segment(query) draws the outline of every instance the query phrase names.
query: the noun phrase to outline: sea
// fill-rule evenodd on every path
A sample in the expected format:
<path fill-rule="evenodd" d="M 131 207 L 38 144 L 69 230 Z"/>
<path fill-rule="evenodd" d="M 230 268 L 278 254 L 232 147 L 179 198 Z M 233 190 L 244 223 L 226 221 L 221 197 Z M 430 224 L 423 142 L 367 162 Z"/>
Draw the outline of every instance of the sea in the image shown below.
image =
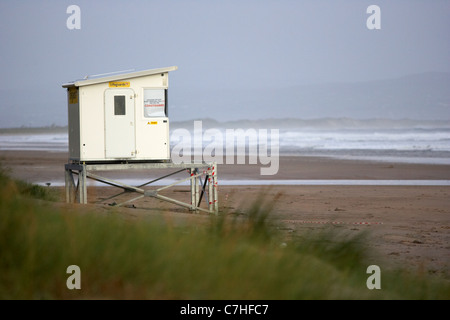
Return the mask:
<path fill-rule="evenodd" d="M 264 144 L 268 154 L 273 151 L 271 145 L 273 137 L 271 129 L 277 130 L 277 142 L 279 155 L 332 157 L 342 159 L 365 160 L 384 162 L 450 165 L 450 126 L 441 121 L 434 123 L 422 125 L 416 122 L 400 125 L 393 127 L 385 124 L 366 127 L 362 125 L 348 127 L 340 126 L 333 122 L 333 126 L 322 125 L 316 126 L 302 126 L 296 127 L 286 126 L 280 121 L 266 131 L 266 136 L 260 135 L 261 129 L 261 123 L 255 125 L 255 129 L 247 127 L 237 128 L 236 123 L 230 126 L 234 130 L 241 129 L 248 135 L 246 139 L 237 139 L 232 142 L 235 146 L 236 151 L 243 150 L 247 153 L 253 149 L 255 142 L 258 146 Z M 68 152 L 68 133 L 55 132 L 27 133 L 3 131 L 0 135 L 0 150 L 19 150 L 57 152 Z M 215 143 L 219 139 L 225 139 L 227 130 L 232 130 L 223 124 L 219 126 L 205 126 L 201 133 L 194 134 L 191 127 L 184 129 L 178 125 L 171 130 L 171 148 L 177 147 L 177 153 L 181 148 L 185 152 L 196 151 L 190 144 L 199 143 L 199 136 L 202 147 L 211 146 L 212 139 L 211 134 L 215 135 Z M 218 147 L 222 146 L 225 153 L 230 141 L 219 141 Z M 333 184 L 333 181 L 322 181 L 321 184 Z M 385 181 L 386 184 L 395 184 L 396 182 Z M 352 184 L 341 180 L 339 183 Z M 303 182 L 297 180 L 296 185 Z M 246 184 L 241 181 L 237 184 Z M 309 181 L 314 184 L 319 182 Z M 256 136 L 248 133 L 256 133 Z"/>
<path fill-rule="evenodd" d="M 327 130 L 283 130 L 280 134 L 280 154 L 336 157 L 337 158 L 395 162 L 435 164 L 450 164 L 450 129 L 445 128 L 421 129 L 379 129 L 375 130 L 353 129 Z"/>
<path fill-rule="evenodd" d="M 278 142 L 280 155 L 303 156 L 317 156 L 377 161 L 434 164 L 450 164 L 450 128 L 426 129 L 380 129 L 376 130 L 352 129 L 317 130 L 301 129 L 278 129 L 279 135 Z M 68 152 L 68 133 L 40 133 L 36 134 L 24 133 L 0 133 L 0 150 L 18 150 L 58 152 Z M 179 130 L 175 137 L 171 133 L 171 146 L 185 151 L 194 149 L 194 134 L 190 137 L 180 137 Z M 255 137 L 247 135 L 247 139 L 234 139 L 236 153 L 240 150 L 244 150 L 248 153 Z M 202 137 L 202 144 L 203 148 L 211 144 L 211 138 L 206 129 Z M 224 141 L 215 145 L 229 145 L 231 141 L 225 141 L 227 128 L 219 128 Z M 268 139 L 263 141 L 270 153 L 271 150 L 271 131 L 267 130 Z M 256 129 L 256 139 L 260 138 Z M 247 129 L 243 129 L 245 133 Z"/>

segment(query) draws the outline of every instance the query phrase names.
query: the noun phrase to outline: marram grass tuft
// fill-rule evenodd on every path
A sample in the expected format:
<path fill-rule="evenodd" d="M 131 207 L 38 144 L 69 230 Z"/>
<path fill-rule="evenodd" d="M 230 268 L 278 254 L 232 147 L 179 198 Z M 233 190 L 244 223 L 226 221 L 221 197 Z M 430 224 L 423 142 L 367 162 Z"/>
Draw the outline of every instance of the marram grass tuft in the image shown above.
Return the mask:
<path fill-rule="evenodd" d="M 209 225 L 177 227 L 156 223 L 150 219 L 126 220 L 115 210 L 106 215 L 82 214 L 66 211 L 48 200 L 45 186 L 43 194 L 29 186 L 25 188 L 2 172 L 0 176 L 0 299 L 278 299 L 282 300 L 297 299 L 449 299 L 450 287 L 448 283 L 423 276 L 389 272 L 382 272 L 382 289 L 370 291 L 366 285 L 368 263 L 365 259 L 363 236 L 350 237 L 331 231 L 285 239 L 268 221 L 273 209 L 270 204 L 260 199 L 243 215 L 237 218 L 226 214 L 211 216 Z M 68 290 L 67 282 L 70 275 L 66 269 L 73 264 L 80 268 L 80 289 Z"/>

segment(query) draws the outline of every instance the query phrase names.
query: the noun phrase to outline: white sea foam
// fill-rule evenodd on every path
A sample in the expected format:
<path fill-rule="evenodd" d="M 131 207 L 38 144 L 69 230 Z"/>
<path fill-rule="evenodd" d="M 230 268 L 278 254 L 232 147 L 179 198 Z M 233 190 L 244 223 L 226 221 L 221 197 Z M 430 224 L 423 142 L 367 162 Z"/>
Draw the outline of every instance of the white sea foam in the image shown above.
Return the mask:
<path fill-rule="evenodd" d="M 280 128 L 279 137 L 280 155 L 315 156 L 327 156 L 351 159 L 361 159 L 375 161 L 408 162 L 415 163 L 450 164 L 450 128 L 411 128 L 389 129 L 383 128 L 361 129 L 327 129 L 323 126 L 319 129 L 293 129 L 285 128 L 278 122 Z M 60 152 L 68 152 L 68 135 L 63 133 L 51 134 L 0 134 L 0 150 L 36 150 Z M 194 139 L 191 143 L 198 143 L 200 138 L 203 148 L 209 145 L 211 141 L 206 128 L 200 137 L 193 135 Z M 237 151 L 242 147 L 238 145 L 241 141 L 224 141 L 222 145 L 225 149 L 229 143 L 234 143 Z M 248 152 L 249 146 L 259 142 L 246 139 L 244 149 Z M 179 143 L 179 139 L 171 139 L 171 147 Z M 222 132 L 224 137 L 226 128 L 216 128 Z M 189 154 L 190 147 L 182 149 Z"/>
<path fill-rule="evenodd" d="M 68 135 L 63 133 L 55 134 L 0 134 L 0 150 L 21 150 L 42 151 L 65 152 L 68 150 Z"/>
<path fill-rule="evenodd" d="M 410 151 L 424 150 L 441 151 L 450 151 L 450 130 L 396 130 L 376 131 L 352 130 L 330 131 L 310 131 L 292 130 L 280 132 L 280 147 L 304 149 L 331 150 L 387 150 Z"/>

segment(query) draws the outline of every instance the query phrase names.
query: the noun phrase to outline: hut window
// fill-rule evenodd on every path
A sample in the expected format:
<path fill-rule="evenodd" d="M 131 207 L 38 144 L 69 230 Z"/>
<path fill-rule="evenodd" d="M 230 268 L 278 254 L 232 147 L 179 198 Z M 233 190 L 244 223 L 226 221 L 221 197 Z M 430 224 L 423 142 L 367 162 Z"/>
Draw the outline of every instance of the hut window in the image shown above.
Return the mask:
<path fill-rule="evenodd" d="M 125 96 L 114 96 L 114 115 L 124 115 L 126 114 L 125 109 Z"/>
<path fill-rule="evenodd" d="M 166 117 L 166 97 L 164 89 L 144 89 L 144 117 Z"/>

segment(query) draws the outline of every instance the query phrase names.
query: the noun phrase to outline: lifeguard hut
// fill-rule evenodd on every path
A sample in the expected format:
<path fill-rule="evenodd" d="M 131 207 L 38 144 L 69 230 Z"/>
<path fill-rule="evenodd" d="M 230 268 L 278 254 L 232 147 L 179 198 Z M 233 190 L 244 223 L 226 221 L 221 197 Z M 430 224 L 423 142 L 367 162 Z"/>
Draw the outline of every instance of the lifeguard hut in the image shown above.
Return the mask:
<path fill-rule="evenodd" d="M 88 76 L 82 79 L 63 84 L 62 87 L 67 89 L 69 160 L 65 167 L 66 177 L 66 196 L 67 202 L 87 203 L 87 190 L 86 177 L 124 189 L 121 194 L 128 192 L 138 192 L 142 195 L 117 205 L 120 205 L 147 196 L 174 203 L 197 211 L 218 212 L 217 193 L 217 165 L 205 163 L 187 163 L 175 164 L 171 162 L 168 105 L 169 72 L 177 70 L 176 66 L 132 72 L 126 72 Z M 170 174 L 148 182 L 137 187 L 129 185 L 94 174 L 93 171 L 100 171 L 134 169 L 157 169 L 159 168 L 171 168 L 178 169 L 174 174 L 188 169 L 189 177 L 173 184 L 156 189 L 146 190 L 142 187 L 172 175 Z M 160 195 L 159 191 L 180 183 L 191 179 L 191 203 L 186 203 Z M 204 194 L 209 206 L 207 210 L 199 207 Z M 75 184 L 74 174 L 78 174 L 78 180 Z M 202 175 L 206 176 L 203 184 Z"/>
<path fill-rule="evenodd" d="M 87 162 L 98 162 L 128 160 L 170 160 L 168 104 L 168 81 L 169 72 L 178 69 L 174 66 L 166 68 L 155 69 L 100 77 L 96 76 L 64 84 L 63 87 L 68 89 L 69 159 Z"/>

